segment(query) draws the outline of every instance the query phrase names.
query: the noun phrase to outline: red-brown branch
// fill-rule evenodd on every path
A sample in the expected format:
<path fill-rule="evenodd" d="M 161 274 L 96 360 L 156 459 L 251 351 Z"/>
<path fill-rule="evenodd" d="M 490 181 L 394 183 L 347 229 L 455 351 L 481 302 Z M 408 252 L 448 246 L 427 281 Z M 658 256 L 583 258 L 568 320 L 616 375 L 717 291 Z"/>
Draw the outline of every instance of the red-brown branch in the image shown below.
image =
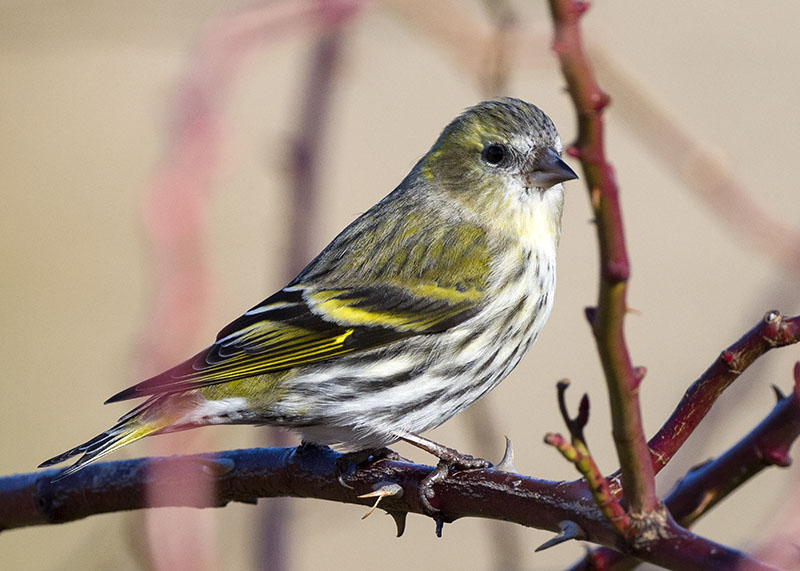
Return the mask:
<path fill-rule="evenodd" d="M 682 526 L 689 527 L 746 482 L 768 467 L 774 466 L 785 467 L 790 464 L 789 449 L 800 435 L 800 361 L 794 368 L 794 386 L 791 394 L 780 399 L 768 416 L 753 430 L 722 455 L 693 469 L 674 488 L 663 501 L 672 515 Z M 590 551 L 583 560 L 571 568 L 573 571 L 595 569 L 628 569 L 635 561 L 622 553 L 606 548 L 597 548 Z"/>
<path fill-rule="evenodd" d="M 591 321 L 609 390 L 614 438 L 620 463 L 625 500 L 633 514 L 646 514 L 656 509 L 658 501 L 655 491 L 654 474 L 643 430 L 637 389 L 642 378 L 632 365 L 624 335 L 623 322 L 627 310 L 626 293 L 630 268 L 626 248 L 617 186 L 613 169 L 605 157 L 603 111 L 610 99 L 599 87 L 582 47 L 579 21 L 589 4 L 572 0 L 551 0 L 550 5 L 555 27 L 554 49 L 558 56 L 578 117 L 579 132 L 577 141 L 567 152 L 580 159 L 594 210 L 600 248 L 600 288 L 597 309 L 591 312 Z"/>
<path fill-rule="evenodd" d="M 380 506 L 400 518 L 404 512 L 424 513 L 419 492 L 420 483 L 431 471 L 432 467 L 387 460 L 375 462 L 343 476 L 347 486 L 343 486 L 336 474 L 339 455 L 327 448 L 303 447 L 228 451 L 220 453 L 95 463 L 67 479 L 51 482 L 56 470 L 0 478 L 0 530 L 72 521 L 94 514 L 143 508 L 145 487 L 165 484 L 154 480 L 154 474 L 170 478 L 169 487 L 174 490 L 189 488 L 199 480 L 211 481 L 214 496 L 202 497 L 189 493 L 158 497 L 161 503 L 147 507 L 171 506 L 220 507 L 232 502 L 256 503 L 258 498 L 283 496 L 306 497 L 366 505 L 373 499 L 358 497 L 390 482 L 397 483 L 403 488 L 403 495 L 386 497 Z M 599 513 L 583 482 L 567 485 L 490 469 L 456 472 L 435 487 L 437 501 L 447 522 L 464 517 L 499 519 L 558 532 L 560 521 L 571 520 L 579 526 L 587 540 L 628 552 L 635 557 L 663 566 L 682 569 L 729 568 L 744 564 L 759 568 L 757 563 L 740 552 L 690 534 L 673 523 L 665 520 L 664 528 L 672 538 L 660 537 L 633 546 L 625 542 Z M 154 464 L 170 464 L 169 468 L 147 469 Z M 694 548 L 688 553 L 684 547 L 690 539 Z"/>
<path fill-rule="evenodd" d="M 670 417 L 656 434 L 649 442 L 655 471 L 659 471 L 665 466 L 693 432 L 724 390 L 729 386 L 759 357 L 771 349 L 800 342 L 800 316 L 785 318 L 777 311 L 770 311 L 765 315 L 763 320 L 733 344 L 721 353 L 711 366 L 691 385 Z"/>

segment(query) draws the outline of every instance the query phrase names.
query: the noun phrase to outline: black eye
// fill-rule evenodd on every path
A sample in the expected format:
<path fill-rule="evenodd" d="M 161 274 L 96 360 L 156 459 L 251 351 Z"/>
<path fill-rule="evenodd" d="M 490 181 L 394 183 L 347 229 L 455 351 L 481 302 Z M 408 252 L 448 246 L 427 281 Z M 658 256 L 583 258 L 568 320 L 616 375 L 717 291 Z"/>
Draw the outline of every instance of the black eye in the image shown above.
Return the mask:
<path fill-rule="evenodd" d="M 507 155 L 507 150 L 503 145 L 497 144 L 490 144 L 483 149 L 482 154 L 482 158 L 488 165 L 497 166 L 503 162 Z"/>

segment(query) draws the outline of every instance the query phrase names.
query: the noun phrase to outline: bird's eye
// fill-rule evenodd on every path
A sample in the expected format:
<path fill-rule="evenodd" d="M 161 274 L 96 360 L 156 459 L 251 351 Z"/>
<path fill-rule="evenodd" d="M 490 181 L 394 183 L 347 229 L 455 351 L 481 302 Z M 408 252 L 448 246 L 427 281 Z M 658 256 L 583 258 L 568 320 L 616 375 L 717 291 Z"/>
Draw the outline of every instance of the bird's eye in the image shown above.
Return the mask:
<path fill-rule="evenodd" d="M 503 145 L 497 144 L 490 144 L 483 149 L 482 154 L 482 158 L 488 165 L 497 166 L 503 162 L 507 155 L 507 150 Z"/>

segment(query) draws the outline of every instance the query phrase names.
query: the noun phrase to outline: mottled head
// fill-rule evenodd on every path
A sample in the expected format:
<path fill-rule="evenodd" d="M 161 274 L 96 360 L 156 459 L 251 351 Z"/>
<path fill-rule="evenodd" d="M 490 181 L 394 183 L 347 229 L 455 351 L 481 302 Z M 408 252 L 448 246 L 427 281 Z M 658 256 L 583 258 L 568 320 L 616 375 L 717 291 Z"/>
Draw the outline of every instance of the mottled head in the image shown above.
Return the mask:
<path fill-rule="evenodd" d="M 428 181 L 471 209 L 477 210 L 501 204 L 514 208 L 555 187 L 560 192 L 559 183 L 578 177 L 560 157 L 562 148 L 558 132 L 549 117 L 537 107 L 518 99 L 502 98 L 497 100 L 484 102 L 468 109 L 446 127 L 432 148 L 420 164 L 420 173 Z"/>

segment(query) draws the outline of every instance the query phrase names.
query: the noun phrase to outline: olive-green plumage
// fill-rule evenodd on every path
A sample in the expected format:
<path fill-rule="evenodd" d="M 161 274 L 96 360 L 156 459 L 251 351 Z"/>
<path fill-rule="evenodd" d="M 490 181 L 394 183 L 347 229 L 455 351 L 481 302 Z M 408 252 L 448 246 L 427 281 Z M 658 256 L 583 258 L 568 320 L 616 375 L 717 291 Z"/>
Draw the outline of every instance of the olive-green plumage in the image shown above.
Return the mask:
<path fill-rule="evenodd" d="M 145 436 L 211 424 L 232 423 L 270 424 L 292 428 L 309 441 L 355 451 L 383 446 L 437 426 L 488 392 L 511 371 L 538 335 L 550 311 L 555 283 L 555 259 L 563 201 L 562 182 L 576 177 L 560 158 L 561 144 L 552 122 L 540 109 L 522 101 L 508 98 L 477 104 L 454 120 L 396 189 L 347 227 L 288 285 L 221 330 L 215 343 L 184 363 L 113 396 L 109 401 L 149 397 L 103 434 L 42 464 L 51 465 L 76 455 L 84 455 L 61 475 L 66 475 L 97 458 Z"/>

